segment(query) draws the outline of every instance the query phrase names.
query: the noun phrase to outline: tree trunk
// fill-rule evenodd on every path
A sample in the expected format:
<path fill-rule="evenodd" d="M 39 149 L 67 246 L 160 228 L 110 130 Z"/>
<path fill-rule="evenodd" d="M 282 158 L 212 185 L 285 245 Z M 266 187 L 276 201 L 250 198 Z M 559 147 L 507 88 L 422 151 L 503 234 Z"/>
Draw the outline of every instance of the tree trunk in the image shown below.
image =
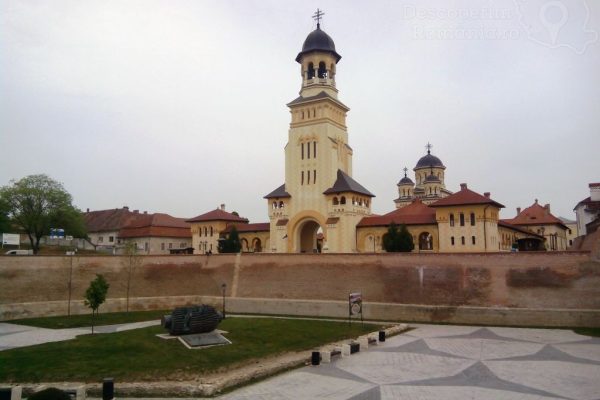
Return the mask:
<path fill-rule="evenodd" d="M 96 310 L 92 309 L 92 336 L 94 333 L 94 329 L 95 315 L 95 311 Z"/>
<path fill-rule="evenodd" d="M 36 256 L 39 252 L 39 243 L 41 239 L 41 236 L 37 236 L 36 234 L 35 243 L 33 246 L 33 251 Z"/>

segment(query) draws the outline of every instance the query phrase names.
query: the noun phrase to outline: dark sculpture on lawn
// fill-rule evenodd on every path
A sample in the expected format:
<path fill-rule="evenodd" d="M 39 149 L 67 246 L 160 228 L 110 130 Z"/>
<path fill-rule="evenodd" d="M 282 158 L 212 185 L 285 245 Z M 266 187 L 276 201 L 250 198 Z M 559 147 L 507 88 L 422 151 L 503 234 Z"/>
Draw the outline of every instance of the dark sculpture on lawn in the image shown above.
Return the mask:
<path fill-rule="evenodd" d="M 170 335 L 179 335 L 211 332 L 216 328 L 223 318 L 222 314 L 213 307 L 208 305 L 192 306 L 175 308 L 170 315 L 164 315 L 161 321 L 162 327 L 169 330 Z"/>

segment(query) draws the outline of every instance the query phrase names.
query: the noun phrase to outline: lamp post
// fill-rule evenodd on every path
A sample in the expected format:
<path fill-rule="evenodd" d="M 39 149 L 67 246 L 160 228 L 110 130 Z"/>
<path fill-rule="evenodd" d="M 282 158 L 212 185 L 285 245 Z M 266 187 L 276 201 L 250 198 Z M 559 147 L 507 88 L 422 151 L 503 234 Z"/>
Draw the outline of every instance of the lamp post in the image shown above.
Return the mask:
<path fill-rule="evenodd" d="M 225 304 L 225 294 L 227 285 L 224 282 L 221 286 L 222 292 L 222 311 L 223 319 L 227 318 L 226 317 Z"/>

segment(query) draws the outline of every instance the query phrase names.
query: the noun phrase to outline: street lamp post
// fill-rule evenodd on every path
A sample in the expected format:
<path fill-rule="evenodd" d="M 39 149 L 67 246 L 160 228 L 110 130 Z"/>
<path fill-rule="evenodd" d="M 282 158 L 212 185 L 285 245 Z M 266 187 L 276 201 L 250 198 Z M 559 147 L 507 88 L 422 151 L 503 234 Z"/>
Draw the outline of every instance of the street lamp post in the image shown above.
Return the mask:
<path fill-rule="evenodd" d="M 222 292 L 222 311 L 223 319 L 227 318 L 226 317 L 225 304 L 225 294 L 227 285 L 224 282 L 221 286 Z"/>

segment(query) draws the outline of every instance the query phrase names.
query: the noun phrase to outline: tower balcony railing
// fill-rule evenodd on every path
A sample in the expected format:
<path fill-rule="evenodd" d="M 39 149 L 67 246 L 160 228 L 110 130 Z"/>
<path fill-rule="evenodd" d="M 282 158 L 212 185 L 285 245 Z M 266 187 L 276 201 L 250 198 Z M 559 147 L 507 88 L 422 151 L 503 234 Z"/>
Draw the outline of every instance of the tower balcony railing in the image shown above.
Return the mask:
<path fill-rule="evenodd" d="M 331 78 L 319 78 L 315 77 L 310 79 L 306 79 L 303 84 L 304 88 L 305 87 L 313 85 L 327 85 L 335 87 L 335 80 Z"/>

